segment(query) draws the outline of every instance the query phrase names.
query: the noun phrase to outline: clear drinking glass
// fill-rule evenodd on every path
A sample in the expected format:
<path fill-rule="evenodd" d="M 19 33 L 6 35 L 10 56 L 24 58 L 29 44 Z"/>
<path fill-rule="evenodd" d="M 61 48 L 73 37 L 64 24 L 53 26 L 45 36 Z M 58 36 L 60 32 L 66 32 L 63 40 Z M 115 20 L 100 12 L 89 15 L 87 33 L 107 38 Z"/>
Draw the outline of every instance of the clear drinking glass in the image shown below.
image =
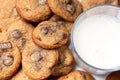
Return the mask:
<path fill-rule="evenodd" d="M 116 67 L 112 69 L 101 69 L 93 66 L 83 60 L 80 56 L 76 50 L 74 46 L 73 36 L 74 36 L 75 27 L 79 27 L 76 25 L 81 23 L 80 22 L 90 16 L 101 14 L 105 14 L 110 15 L 116 17 L 120 19 L 120 8 L 115 6 L 109 5 L 100 5 L 89 9 L 85 11 L 79 16 L 78 17 L 75 22 L 72 29 L 71 36 L 71 48 L 73 52 L 73 55 L 77 64 L 78 64 L 78 66 L 82 67 L 82 68 L 91 73 L 101 75 L 106 74 L 113 71 L 120 70 L 120 67 Z"/>

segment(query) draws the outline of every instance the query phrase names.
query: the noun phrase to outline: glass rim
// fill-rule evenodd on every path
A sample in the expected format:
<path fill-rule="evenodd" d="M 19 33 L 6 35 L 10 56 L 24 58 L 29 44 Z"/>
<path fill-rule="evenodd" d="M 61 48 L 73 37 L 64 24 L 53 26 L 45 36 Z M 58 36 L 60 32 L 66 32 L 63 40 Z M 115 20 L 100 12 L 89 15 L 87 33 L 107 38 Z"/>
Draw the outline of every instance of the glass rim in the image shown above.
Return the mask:
<path fill-rule="evenodd" d="M 86 14 L 84 13 L 86 13 L 92 10 L 93 9 L 97 8 L 101 8 L 104 7 L 102 8 L 107 7 L 108 7 L 112 8 L 110 7 L 115 8 L 120 8 L 117 6 L 106 4 L 102 4 L 104 5 L 98 5 L 90 8 L 86 10 L 78 16 L 73 25 L 71 32 L 71 44 L 72 48 L 74 48 L 75 53 L 77 56 L 83 63 L 91 68 L 102 71 L 106 71 L 109 72 L 113 71 L 120 70 L 120 66 L 114 68 L 106 69 L 96 67 L 91 65 L 85 61 L 80 57 L 80 54 L 79 56 L 77 51 L 76 51 L 73 39 L 74 30 L 76 26 L 74 25 L 78 22 L 79 18 L 80 18 Z"/>

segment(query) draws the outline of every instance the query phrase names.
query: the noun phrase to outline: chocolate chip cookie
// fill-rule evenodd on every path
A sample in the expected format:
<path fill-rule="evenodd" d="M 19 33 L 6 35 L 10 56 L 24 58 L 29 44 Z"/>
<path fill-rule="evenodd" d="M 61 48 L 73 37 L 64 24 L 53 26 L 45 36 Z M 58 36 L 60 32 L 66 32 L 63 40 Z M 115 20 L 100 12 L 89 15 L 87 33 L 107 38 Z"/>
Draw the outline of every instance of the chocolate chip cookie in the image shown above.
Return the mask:
<path fill-rule="evenodd" d="M 8 41 L 4 41 L 0 40 L 0 80 L 8 80 L 15 72 L 16 74 L 16 72 L 18 69 L 20 65 L 21 59 L 20 53 L 19 50 L 12 42 Z"/>
<path fill-rule="evenodd" d="M 63 46 L 59 48 L 58 47 L 59 58 L 58 63 L 56 67 L 54 72 L 51 74 L 54 76 L 60 76 L 68 74 L 73 68 L 74 66 L 74 62 L 73 57 L 70 50 L 67 46 Z"/>
<path fill-rule="evenodd" d="M 30 45 L 26 47 L 23 52 L 22 57 L 22 65 L 23 69 L 27 76 L 31 78 L 33 80 L 41 80 L 45 79 L 51 75 L 55 68 L 58 61 L 58 56 L 59 58 L 58 51 L 56 50 L 46 50 L 41 48 L 37 46 L 31 41 L 29 44 Z"/>
<path fill-rule="evenodd" d="M 48 21 L 44 21 L 42 22 L 34 29 L 32 37 L 33 37 L 33 41 L 38 45 L 43 48 L 50 49 L 58 48 L 59 47 L 67 43 L 69 37 L 69 33 L 68 32 L 64 26 L 57 23 L 58 22 Z"/>
<path fill-rule="evenodd" d="M 107 76 L 106 80 L 120 80 L 120 71 L 116 71 L 111 73 Z"/>
<path fill-rule="evenodd" d="M 36 22 L 38 22 L 46 19 L 51 16 L 51 12 L 52 13 L 47 3 L 47 0 L 16 0 L 16 8 L 17 10 L 19 15 L 23 18 L 29 21 Z"/>
<path fill-rule="evenodd" d="M 96 0 L 82 0 L 82 2 L 81 2 L 83 6 L 83 9 L 86 10 L 90 8 L 98 5 L 105 4 L 118 5 L 118 0 L 98 0 L 100 1 Z"/>
<path fill-rule="evenodd" d="M 31 79 L 26 75 L 22 69 L 14 75 L 10 80 L 33 80 Z"/>
<path fill-rule="evenodd" d="M 4 35 L 6 36 L 8 40 L 12 41 L 16 46 L 17 44 L 17 46 L 19 49 L 22 54 L 22 52 L 25 46 L 30 45 L 26 43 L 28 42 L 26 41 L 29 41 L 32 37 L 32 32 L 34 28 L 32 25 L 22 20 L 18 20 L 14 21 L 14 22 L 10 24 L 5 26 L 7 28 L 1 32 L 6 34 Z"/>
<path fill-rule="evenodd" d="M 85 72 L 78 70 L 76 70 L 72 72 L 67 75 L 61 77 L 57 80 L 95 80 L 91 75 Z"/>
<path fill-rule="evenodd" d="M 74 22 L 75 20 L 78 16 L 78 14 L 79 16 L 81 12 L 82 14 L 83 9 L 82 11 L 82 6 L 80 2 L 77 0 L 48 0 L 48 3 L 52 11 L 57 15 L 68 21 Z"/>
<path fill-rule="evenodd" d="M 4 19 L 12 17 L 18 16 L 15 6 L 15 0 L 0 0 L 0 19 Z"/>

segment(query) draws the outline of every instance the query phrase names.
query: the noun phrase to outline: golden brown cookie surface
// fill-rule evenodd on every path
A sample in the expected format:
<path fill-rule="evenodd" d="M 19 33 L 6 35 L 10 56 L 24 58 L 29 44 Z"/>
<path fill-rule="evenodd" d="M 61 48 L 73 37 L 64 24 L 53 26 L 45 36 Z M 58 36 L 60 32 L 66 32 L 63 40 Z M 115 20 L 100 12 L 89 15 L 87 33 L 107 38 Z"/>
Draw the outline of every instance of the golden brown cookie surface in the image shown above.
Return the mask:
<path fill-rule="evenodd" d="M 23 18 L 29 21 L 36 22 L 37 22 L 47 19 L 49 16 L 50 18 L 51 13 L 52 13 L 49 7 L 48 8 L 47 0 L 16 0 L 16 8 L 17 10 L 19 15 Z"/>
<path fill-rule="evenodd" d="M 41 48 L 37 46 L 31 41 L 29 44 L 31 44 L 25 48 L 22 55 L 22 63 L 23 69 L 27 76 L 29 76 L 31 79 L 36 80 L 40 80 L 45 79 L 51 75 L 52 73 L 53 72 L 58 60 L 58 52 L 55 50 L 46 50 Z"/>
<path fill-rule="evenodd" d="M 42 22 L 34 29 L 33 34 L 33 40 L 35 43 L 43 48 L 50 49 L 56 48 L 61 46 L 67 43 L 69 35 L 68 31 L 66 29 L 63 25 L 58 24 L 57 22 L 49 21 L 46 21 Z"/>
<path fill-rule="evenodd" d="M 18 15 L 16 10 L 15 7 L 15 0 L 0 0 L 0 19 L 4 19 L 17 16 Z"/>
<path fill-rule="evenodd" d="M 58 80 L 95 80 L 91 75 L 85 72 L 77 70 L 74 71 L 65 76 L 60 77 Z"/>
<path fill-rule="evenodd" d="M 14 75 L 10 80 L 32 80 L 29 78 L 28 77 L 24 72 L 22 69 Z"/>
<path fill-rule="evenodd" d="M 52 11 L 57 15 L 68 21 L 74 22 L 75 20 L 82 11 L 82 7 L 81 3 L 77 0 L 48 0 L 48 3 Z"/>
<path fill-rule="evenodd" d="M 0 80 L 4 80 L 8 79 L 15 73 L 16 73 L 20 65 L 21 59 L 21 58 L 19 50 L 12 42 L 8 41 L 2 41 L 1 39 L 0 44 Z"/>
<path fill-rule="evenodd" d="M 7 18 L 3 19 L 5 18 L 1 19 L 0 20 L 0 28 L 1 32 L 7 29 L 9 25 L 10 25 L 16 21 L 21 19 L 19 18 L 21 17 L 16 16 L 16 17 Z"/>

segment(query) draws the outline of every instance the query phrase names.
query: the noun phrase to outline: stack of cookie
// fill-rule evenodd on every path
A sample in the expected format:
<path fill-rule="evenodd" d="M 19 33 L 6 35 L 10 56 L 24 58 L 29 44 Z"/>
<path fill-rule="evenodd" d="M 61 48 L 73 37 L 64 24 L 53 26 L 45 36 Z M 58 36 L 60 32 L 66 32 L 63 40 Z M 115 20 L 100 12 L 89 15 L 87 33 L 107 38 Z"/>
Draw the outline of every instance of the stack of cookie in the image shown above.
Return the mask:
<path fill-rule="evenodd" d="M 81 71 L 75 71 L 71 72 L 74 68 L 74 61 L 73 56 L 69 48 L 70 40 L 70 34 L 73 23 L 78 16 L 83 12 L 83 8 L 81 4 L 78 0 L 0 0 L 0 52 L 0 80 L 57 80 L 77 80 L 75 79 L 84 80 L 94 80 L 94 78 L 89 74 L 85 72 Z M 58 77 L 62 77 L 60 78 L 58 79 Z"/>
<path fill-rule="evenodd" d="M 45 79 L 49 80 L 54 78 L 55 80 L 55 77 L 48 77 L 51 76 L 61 76 L 67 74 L 73 70 L 74 66 L 74 60 L 71 52 L 68 46 L 70 42 L 70 32 L 73 22 L 82 11 L 82 7 L 80 3 L 76 0 L 58 0 L 57 2 L 53 0 L 45 1 L 47 0 L 0 0 L 0 38 L 0 80 L 41 80 Z M 38 23 L 37 27 L 32 25 L 33 23 L 37 24 Z M 51 3 L 53 1 L 54 5 Z M 58 7 L 56 10 L 56 6 Z"/>

